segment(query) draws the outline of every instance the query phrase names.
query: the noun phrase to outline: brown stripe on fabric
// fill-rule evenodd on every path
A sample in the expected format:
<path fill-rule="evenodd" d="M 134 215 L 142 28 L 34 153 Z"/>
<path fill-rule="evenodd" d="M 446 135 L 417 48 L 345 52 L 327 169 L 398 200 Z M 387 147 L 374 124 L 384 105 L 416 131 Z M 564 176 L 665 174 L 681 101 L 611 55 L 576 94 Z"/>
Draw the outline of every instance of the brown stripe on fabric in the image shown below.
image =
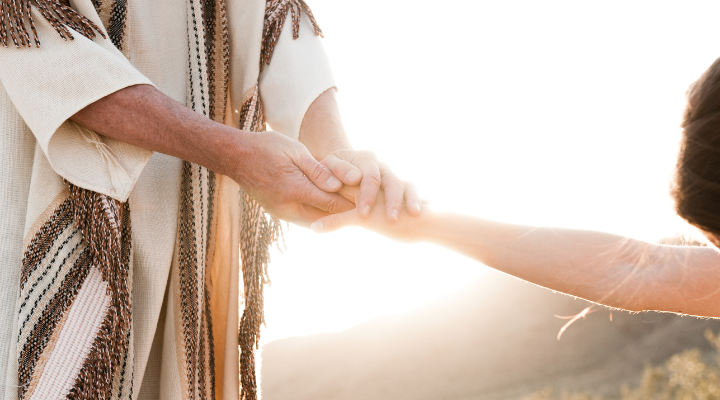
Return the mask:
<path fill-rule="evenodd" d="M 115 6 L 115 0 L 98 0 L 94 2 L 95 8 L 106 31 L 110 28 L 111 18 L 112 11 Z"/>
<path fill-rule="evenodd" d="M 92 258 L 92 265 L 98 268 L 104 280 L 108 284 L 106 292 L 110 298 L 110 305 L 96 337 L 69 394 L 67 399 L 104 399 L 110 396 L 117 371 L 125 357 L 128 347 L 127 336 L 131 326 L 131 289 L 132 285 L 130 273 L 129 254 L 131 244 L 129 207 L 127 203 L 120 203 L 110 197 L 74 186 L 70 184 L 70 193 L 75 213 L 75 222 L 82 233 Z"/>
<path fill-rule="evenodd" d="M 113 1 L 109 1 L 112 5 L 109 21 L 106 27 L 110 38 L 113 43 L 122 53 L 128 50 L 123 48 L 125 33 L 127 26 L 126 16 L 127 16 L 127 0 L 115 0 Z"/>
<path fill-rule="evenodd" d="M 73 217 L 71 205 L 69 199 L 61 203 L 52 215 L 46 221 L 37 232 L 29 243 L 24 253 L 22 263 L 21 282 L 21 291 L 27 282 L 28 276 L 40 265 L 43 258 L 47 256 L 48 251 L 62 232 L 72 223 Z"/>
<path fill-rule="evenodd" d="M 260 68 L 261 72 L 265 64 L 269 64 L 275 47 L 282 31 L 288 12 L 291 12 L 292 24 L 292 32 L 294 40 L 299 37 L 299 25 L 301 12 L 304 11 L 308 15 L 316 35 L 323 37 L 323 34 L 312 12 L 307 4 L 304 0 L 267 0 L 266 5 L 262 42 L 261 47 Z"/>
<path fill-rule="evenodd" d="M 27 340 L 27 335 L 42 314 L 41 312 L 57 293 L 60 289 L 62 281 L 66 278 L 68 272 L 81 256 L 84 246 L 82 242 L 77 243 L 68 250 L 65 248 L 71 240 L 75 239 L 78 233 L 77 229 L 70 229 L 60 236 L 53 247 L 54 253 L 49 261 L 42 264 L 42 268 L 37 268 L 28 280 L 32 279 L 32 283 L 21 287 L 21 301 L 18 311 L 19 315 L 26 315 L 21 322 L 18 334 L 18 345 L 24 345 Z M 38 297 L 32 302 L 31 309 L 25 312 L 36 290 L 40 292 Z M 57 259 L 61 254 L 63 258 L 56 265 Z M 50 281 L 46 281 L 48 274 L 52 274 Z"/>
<path fill-rule="evenodd" d="M 178 283 L 177 294 L 180 326 L 178 331 L 181 337 L 179 350 L 181 367 L 182 380 L 187 383 L 184 389 L 188 399 L 214 399 L 215 387 L 214 343 L 211 318 L 209 309 L 210 287 L 206 284 L 207 276 L 206 267 L 212 258 L 213 237 L 216 227 L 214 212 L 215 204 L 215 174 L 201 166 L 186 162 L 183 167 L 178 233 L 178 259 L 177 263 Z"/>
<path fill-rule="evenodd" d="M 214 111 L 215 102 L 213 98 L 215 94 L 215 79 L 214 58 L 216 57 L 215 50 L 215 37 L 218 33 L 216 29 L 216 4 L 215 0 L 202 0 L 201 3 L 203 24 L 205 35 L 205 52 L 208 68 L 207 73 L 209 104 L 208 115 L 210 119 L 216 120 Z"/>
<path fill-rule="evenodd" d="M 20 351 L 18 362 L 19 367 L 18 372 L 19 392 L 19 399 L 25 398 L 26 391 L 29 387 L 39 358 L 43 353 L 58 324 L 72 304 L 81 286 L 89 272 L 91 264 L 91 253 L 86 249 L 60 285 L 60 290 L 42 311 L 42 315 L 34 326 L 25 346 Z"/>
<path fill-rule="evenodd" d="M 203 318 L 204 330 L 203 341 L 206 342 L 207 349 L 203 360 L 206 365 L 205 370 L 206 371 L 201 378 L 206 382 L 205 386 L 209 388 L 210 399 L 216 399 L 215 358 L 214 350 L 215 351 L 213 330 L 212 317 L 210 306 L 210 289 L 205 285 L 204 312 L 204 320 Z"/>
<path fill-rule="evenodd" d="M 197 370 L 197 358 L 196 339 L 198 335 L 198 307 L 197 300 L 198 296 L 196 283 L 197 279 L 197 270 L 196 259 L 198 248 L 196 240 L 196 227 L 194 215 L 195 203 L 192 195 L 194 182 L 193 177 L 192 164 L 184 161 L 182 176 L 179 224 L 179 278 L 183 331 L 186 360 L 186 369 L 188 385 L 188 398 L 195 399 L 195 378 Z"/>
<path fill-rule="evenodd" d="M 36 217 L 33 223 L 25 234 L 23 245 L 23 249 L 27 249 L 30 243 L 35 237 L 38 231 L 45 223 L 50 216 L 57 211 L 57 209 L 69 196 L 69 191 L 65 188 L 54 198 L 41 214 Z"/>
<path fill-rule="evenodd" d="M 225 115 L 225 100 L 228 88 L 229 54 L 229 44 L 227 30 L 227 18 L 224 0 L 203 0 L 202 7 L 205 31 L 205 48 L 208 62 L 209 104 L 209 117 L 217 122 L 223 122 Z"/>
<path fill-rule="evenodd" d="M 105 36 L 101 29 L 91 21 L 78 13 L 61 1 L 57 0 L 0 0 L 0 44 L 7 48 L 10 42 L 17 47 L 31 47 L 34 43 L 36 47 L 40 47 L 40 42 L 30 9 L 33 5 L 40 13 L 53 27 L 64 40 L 74 40 L 71 29 L 92 40 L 99 34 L 104 38 Z M 29 32 L 32 31 L 32 41 Z"/>
<path fill-rule="evenodd" d="M 47 362 L 51 355 L 69 315 L 69 312 L 65 312 L 55 326 L 42 355 L 39 358 L 35 365 L 35 369 L 30 379 L 30 383 L 26 389 L 26 393 L 25 394 L 26 398 L 31 398 L 35 389 L 39 382 Z"/>

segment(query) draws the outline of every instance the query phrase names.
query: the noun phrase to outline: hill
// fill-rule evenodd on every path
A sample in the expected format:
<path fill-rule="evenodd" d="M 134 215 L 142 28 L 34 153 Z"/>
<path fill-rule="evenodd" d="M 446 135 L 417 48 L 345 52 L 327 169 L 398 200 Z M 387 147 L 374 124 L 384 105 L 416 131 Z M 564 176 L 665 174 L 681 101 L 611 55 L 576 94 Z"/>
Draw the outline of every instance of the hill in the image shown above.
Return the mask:
<path fill-rule="evenodd" d="M 553 385 L 557 390 L 583 391 L 617 398 L 620 383 L 638 383 L 645 362 L 656 364 L 685 349 L 695 347 L 708 354 L 713 350 L 703 336 L 704 329 L 720 330 L 720 321 L 656 313 L 631 314 L 598 307 L 569 327 L 558 341 L 556 335 L 567 321 L 555 317 L 576 315 L 591 303 L 549 291 L 497 272 L 490 272 L 482 278 L 459 291 L 411 312 L 378 318 L 339 333 L 285 339 L 269 343 L 263 349 L 262 386 L 263 400 L 405 400 L 461 400 L 517 398 Z"/>

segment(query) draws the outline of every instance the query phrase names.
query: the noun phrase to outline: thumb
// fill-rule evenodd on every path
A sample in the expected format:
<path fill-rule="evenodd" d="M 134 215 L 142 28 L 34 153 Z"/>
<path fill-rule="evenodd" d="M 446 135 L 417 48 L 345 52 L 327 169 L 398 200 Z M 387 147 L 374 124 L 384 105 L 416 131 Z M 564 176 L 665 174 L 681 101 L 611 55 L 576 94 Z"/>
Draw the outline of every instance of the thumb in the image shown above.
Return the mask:
<path fill-rule="evenodd" d="M 311 224 L 310 228 L 317 233 L 322 233 L 331 232 L 347 226 L 358 225 L 363 222 L 359 216 L 356 209 L 354 209 L 338 214 L 332 214 L 317 220 Z"/>
<path fill-rule="evenodd" d="M 298 168 L 319 188 L 327 192 L 337 192 L 342 186 L 342 182 L 331 173 L 329 169 L 316 160 L 307 152 L 304 152 L 307 154 L 302 154 L 294 161 Z"/>

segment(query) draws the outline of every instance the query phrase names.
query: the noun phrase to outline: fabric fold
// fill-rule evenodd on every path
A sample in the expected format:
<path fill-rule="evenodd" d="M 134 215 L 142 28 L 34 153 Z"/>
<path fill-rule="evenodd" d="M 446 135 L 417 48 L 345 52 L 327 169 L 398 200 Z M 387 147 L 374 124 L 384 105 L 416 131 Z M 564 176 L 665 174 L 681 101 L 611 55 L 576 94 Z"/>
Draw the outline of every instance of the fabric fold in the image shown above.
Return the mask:
<path fill-rule="evenodd" d="M 39 48 L 0 47 L 0 80 L 17 110 L 34 135 L 53 169 L 64 178 L 75 185 L 125 201 L 153 152 L 107 138 L 101 140 L 115 153 L 118 162 L 129 175 L 123 179 L 113 179 L 110 166 L 96 145 L 85 140 L 68 119 L 88 105 L 121 89 L 138 84 L 152 84 L 149 79 L 135 69 L 117 48 L 109 40 L 97 36 L 93 41 L 74 31 L 74 40 L 65 40 L 57 34 L 54 27 L 32 6 L 29 11 L 33 16 L 38 34 L 44 44 Z M 89 20 L 99 24 L 99 16 L 92 10 L 82 10 Z M 93 62 L 93 68 L 88 68 L 83 62 Z"/>

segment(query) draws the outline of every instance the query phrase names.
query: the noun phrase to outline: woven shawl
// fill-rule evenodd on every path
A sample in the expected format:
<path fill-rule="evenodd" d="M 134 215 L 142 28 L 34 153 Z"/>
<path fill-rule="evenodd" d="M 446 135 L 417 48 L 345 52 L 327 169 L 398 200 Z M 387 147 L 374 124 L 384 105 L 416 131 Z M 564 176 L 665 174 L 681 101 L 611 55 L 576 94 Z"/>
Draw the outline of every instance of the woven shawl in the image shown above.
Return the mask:
<path fill-rule="evenodd" d="M 131 205 L 68 183 L 67 188 L 32 225 L 24 245 L 18 315 L 18 396 L 21 400 L 58 398 L 61 393 L 69 399 L 133 399 L 133 384 L 132 275 Z M 213 330 L 210 308 L 212 289 L 206 276 L 206 266 L 212 265 L 216 219 L 216 178 L 213 172 L 198 164 L 183 162 L 176 253 L 177 265 L 171 272 L 178 282 L 175 292 L 176 331 L 182 331 L 176 347 L 183 395 L 188 399 L 215 399 L 215 384 Z M 229 86 L 228 25 L 224 0 L 185 0 L 187 4 L 189 49 L 187 107 L 218 122 L 224 122 Z M 263 287 L 268 281 L 269 246 L 280 236 L 279 222 L 266 214 L 260 205 L 243 193 L 240 247 L 242 266 L 244 309 L 238 328 L 241 400 L 257 399 L 255 357 L 263 316 Z M 35 7 L 63 38 L 71 40 L 76 33 L 91 38 L 107 35 L 118 49 L 126 53 L 125 42 L 127 0 L 91 0 L 106 30 L 76 12 L 61 0 L 0 0 L 0 44 L 21 47 L 41 46 L 29 8 Z M 269 62 L 287 16 L 291 14 L 294 39 L 298 37 L 300 11 L 308 14 L 317 35 L 323 35 L 304 0 L 266 0 L 259 70 Z M 239 110 L 240 129 L 258 132 L 266 130 L 256 76 L 253 84 L 247 91 Z M 72 344 L 81 338 L 92 344 L 87 354 L 79 354 Z"/>

